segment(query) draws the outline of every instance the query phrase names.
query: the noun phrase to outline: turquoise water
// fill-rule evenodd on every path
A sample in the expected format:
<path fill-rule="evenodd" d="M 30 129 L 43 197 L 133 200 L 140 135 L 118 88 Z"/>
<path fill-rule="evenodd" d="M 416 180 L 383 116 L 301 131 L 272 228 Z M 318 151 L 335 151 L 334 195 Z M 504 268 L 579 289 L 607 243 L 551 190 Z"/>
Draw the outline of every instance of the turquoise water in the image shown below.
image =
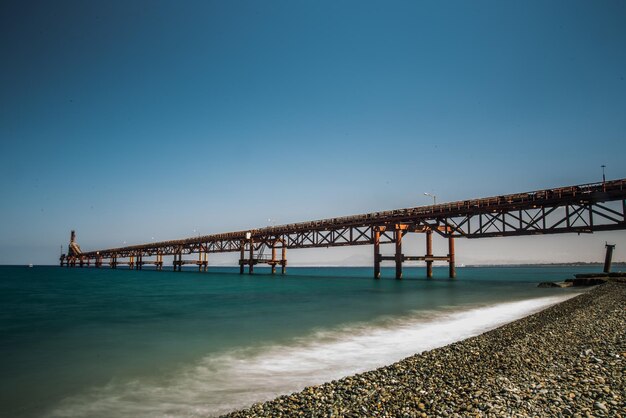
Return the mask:
<path fill-rule="evenodd" d="M 392 280 L 393 270 L 383 270 L 383 280 L 372 280 L 372 268 L 291 268 L 286 276 L 272 276 L 261 267 L 254 276 L 238 275 L 235 268 L 210 269 L 208 273 L 139 271 L 48 267 L 0 267 L 0 416 L 201 416 L 212 415 L 358 371 L 390 363 L 412 353 L 475 334 L 577 293 L 571 289 L 538 289 L 536 283 L 547 280 L 561 280 L 579 272 L 597 271 L 599 267 L 549 267 L 521 267 L 459 268 L 457 280 L 448 280 L 446 268 L 435 268 L 435 280 L 423 280 L 424 268 L 406 268 L 404 281 Z"/>

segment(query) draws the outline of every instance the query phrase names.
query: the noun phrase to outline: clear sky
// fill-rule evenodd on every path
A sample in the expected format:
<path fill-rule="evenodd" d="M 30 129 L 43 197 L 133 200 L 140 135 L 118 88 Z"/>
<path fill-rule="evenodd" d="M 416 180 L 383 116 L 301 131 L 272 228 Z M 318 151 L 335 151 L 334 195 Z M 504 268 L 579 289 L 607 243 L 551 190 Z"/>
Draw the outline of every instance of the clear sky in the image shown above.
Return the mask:
<path fill-rule="evenodd" d="M 425 192 L 436 194 L 440 202 L 599 181 L 603 163 L 609 179 L 626 177 L 626 2 L 620 1 L 203 1 L 2 1 L 0 13 L 0 264 L 57 263 L 61 243 L 65 248 L 72 228 L 84 250 L 167 239 L 431 203 Z M 602 260 L 604 240 L 617 242 L 617 258 L 626 260 L 626 231 L 601 234 L 478 240 L 457 243 L 459 262 Z M 368 262 L 372 248 L 294 251 L 295 262 Z"/>

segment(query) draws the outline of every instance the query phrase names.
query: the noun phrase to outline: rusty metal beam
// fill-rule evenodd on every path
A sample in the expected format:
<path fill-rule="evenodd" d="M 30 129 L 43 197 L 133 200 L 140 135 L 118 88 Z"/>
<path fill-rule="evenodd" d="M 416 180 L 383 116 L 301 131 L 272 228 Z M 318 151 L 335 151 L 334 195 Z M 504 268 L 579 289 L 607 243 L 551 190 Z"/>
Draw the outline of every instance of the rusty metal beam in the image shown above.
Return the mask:
<path fill-rule="evenodd" d="M 449 259 L 449 277 L 452 278 L 456 278 L 455 259 L 455 238 L 451 235 L 448 239 L 449 247 L 448 255 Z"/>
<path fill-rule="evenodd" d="M 254 252 L 278 242 L 282 243 L 283 252 L 288 248 L 318 248 L 344 246 L 394 244 L 401 248 L 402 234 L 408 232 L 424 232 L 429 230 L 445 237 L 485 238 L 489 237 L 568 233 L 589 233 L 597 231 L 626 230 L 626 179 L 484 198 L 335 218 L 204 236 L 78 253 L 79 248 L 75 241 L 75 235 L 71 235 L 71 253 L 61 256 L 60 264 L 68 267 L 85 264 L 100 257 L 113 260 L 109 263 L 113 269 L 118 265 L 118 258 L 129 258 L 133 267 L 141 268 L 143 257 L 174 255 L 174 269 L 181 270 L 182 254 L 240 252 L 241 273 L 245 264 L 249 264 L 252 271 L 254 263 L 244 260 L 244 247 L 246 242 L 250 243 L 250 259 L 254 259 Z M 619 201 L 619 207 L 610 207 L 604 202 Z M 404 225 L 400 234 L 396 234 L 396 225 Z"/>
<path fill-rule="evenodd" d="M 429 258 L 433 257 L 432 240 L 432 230 L 428 230 L 426 233 L 426 257 Z M 427 258 L 426 263 L 427 273 L 426 271 L 427 278 L 432 278 L 433 274 L 433 261 L 432 259 L 428 259 Z"/>
<path fill-rule="evenodd" d="M 380 228 L 374 228 L 374 279 L 380 279 L 380 272 L 381 274 L 380 267 L 381 258 L 380 251 Z"/>
<path fill-rule="evenodd" d="M 396 225 L 395 234 L 395 278 L 398 280 L 402 279 L 402 262 L 403 264 L 402 243 L 403 229 Z"/>

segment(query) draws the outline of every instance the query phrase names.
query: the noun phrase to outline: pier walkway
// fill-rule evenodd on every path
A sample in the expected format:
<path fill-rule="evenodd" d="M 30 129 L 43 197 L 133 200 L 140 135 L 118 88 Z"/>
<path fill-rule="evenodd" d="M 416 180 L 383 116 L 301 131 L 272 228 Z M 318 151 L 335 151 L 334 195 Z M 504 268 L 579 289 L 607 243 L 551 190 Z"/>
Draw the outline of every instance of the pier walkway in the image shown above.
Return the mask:
<path fill-rule="evenodd" d="M 181 239 L 84 252 L 76 243 L 73 230 L 67 254 L 60 256 L 60 266 L 88 266 L 116 268 L 121 265 L 127 265 L 131 268 L 140 269 L 147 264 L 154 264 L 157 270 L 163 270 L 163 256 L 173 256 L 173 270 L 181 271 L 182 266 L 188 264 L 197 265 L 200 271 L 207 271 L 209 253 L 239 252 L 240 273 L 244 273 L 245 265 L 251 275 L 256 264 L 269 264 L 274 274 L 278 265 L 285 274 L 287 264 L 286 249 L 373 245 L 374 278 L 379 278 L 381 262 L 392 261 L 395 265 L 395 277 L 401 280 L 403 261 L 426 261 L 426 277 L 432 277 L 433 262 L 447 262 L 449 266 L 449 277 L 455 277 L 455 238 L 478 238 L 566 233 L 586 233 L 626 229 L 626 179 L 460 201 L 341 217 Z M 425 255 L 405 255 L 402 250 L 402 240 L 408 233 L 424 233 L 426 240 Z M 448 254 L 434 256 L 432 245 L 434 233 L 448 240 Z M 390 256 L 381 254 L 382 244 L 393 244 L 394 250 Z M 183 255 L 196 255 L 195 259 L 183 259 Z M 280 248 L 280 259 L 276 256 Z"/>

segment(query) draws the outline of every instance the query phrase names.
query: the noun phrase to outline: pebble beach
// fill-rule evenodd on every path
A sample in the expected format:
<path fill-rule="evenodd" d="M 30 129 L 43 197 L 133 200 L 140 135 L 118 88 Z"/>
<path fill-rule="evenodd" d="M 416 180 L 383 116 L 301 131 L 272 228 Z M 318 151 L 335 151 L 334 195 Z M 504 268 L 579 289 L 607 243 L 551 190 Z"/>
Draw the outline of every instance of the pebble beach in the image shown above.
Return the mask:
<path fill-rule="evenodd" d="M 582 417 L 597 416 L 626 417 L 626 282 L 609 282 L 559 304 L 475 337 L 409 357 L 391 365 L 317 386 L 225 415 L 225 417 L 353 417 L 374 416 L 384 417 L 539 416 L 565 416 Z"/>

